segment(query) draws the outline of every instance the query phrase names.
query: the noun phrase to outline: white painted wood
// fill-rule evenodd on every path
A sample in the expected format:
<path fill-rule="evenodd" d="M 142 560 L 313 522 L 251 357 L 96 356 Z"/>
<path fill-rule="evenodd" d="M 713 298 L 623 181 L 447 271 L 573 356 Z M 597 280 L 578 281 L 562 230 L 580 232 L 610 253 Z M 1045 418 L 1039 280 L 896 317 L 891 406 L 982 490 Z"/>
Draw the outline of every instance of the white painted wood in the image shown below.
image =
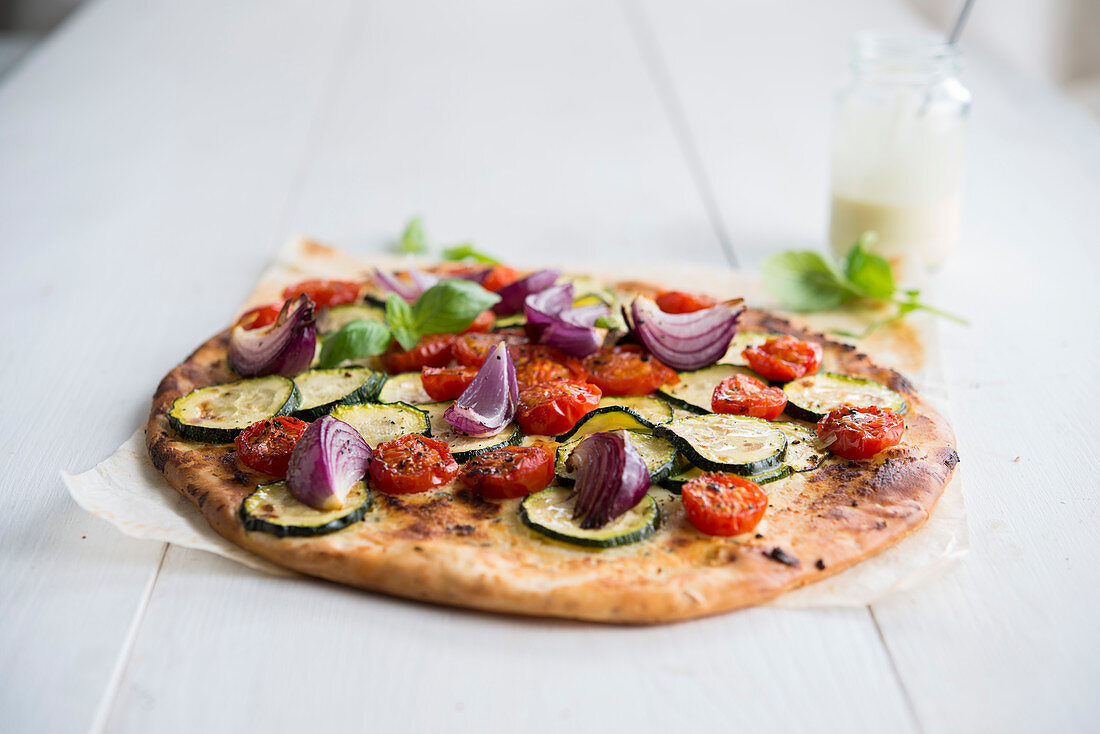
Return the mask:
<path fill-rule="evenodd" d="M 1096 731 L 1100 726 L 1100 708 L 1095 695 L 1100 678 L 1100 636 L 1093 621 L 1100 597 L 1091 564 L 1100 547 L 1092 521 L 1098 512 L 1097 450 L 1087 431 L 1100 393 L 1090 378 L 1100 361 L 1091 323 L 1100 308 L 1096 285 L 1100 270 L 1094 253 L 1100 197 L 1100 135 L 1094 123 L 1050 93 L 1017 81 L 1005 70 L 972 53 L 965 77 L 975 94 L 963 246 L 931 284 L 930 300 L 971 318 L 972 328 L 943 327 L 945 364 L 962 458 L 974 549 L 956 574 L 872 607 L 924 731 Z M 785 31 L 745 34 L 743 8 L 718 2 L 678 6 L 647 2 L 645 12 L 693 133 L 730 237 L 751 264 L 778 248 L 824 246 L 829 95 L 839 73 L 846 35 L 862 27 L 918 28 L 918 23 L 901 9 L 884 3 L 856 2 L 757 8 L 751 19 L 755 27 Z"/>
<path fill-rule="evenodd" d="M 242 571 L 220 560 L 173 547 L 162 571 L 107 726 L 109 731 L 370 728 L 381 731 L 469 731 L 621 728 L 678 730 L 725 724 L 778 730 L 830 726 L 847 731 L 913 731 L 912 719 L 867 610 L 806 613 L 767 609 L 673 627 L 621 629 L 468 613 L 378 597 L 312 582 L 287 583 Z M 287 225 L 369 251 L 393 236 L 408 212 L 420 210 L 441 241 L 469 236 L 508 259 L 545 260 L 550 249 L 570 257 L 641 257 L 674 251 L 721 266 L 724 258 L 619 7 L 605 2 L 516 9 L 503 4 L 421 5 L 386 3 L 371 6 L 322 119 Z"/>
<path fill-rule="evenodd" d="M 261 8 L 210 3 L 103 1 L 81 11 L 28 56 L 0 87 L 0 319 L 0 438 L 5 457 L 0 482 L 0 669 L 5 672 L 0 698 L 4 732 L 70 732 L 88 729 L 122 655 L 125 638 L 164 550 L 162 544 L 130 540 L 72 504 L 59 479 L 58 470 L 83 471 L 111 453 L 143 419 L 156 383 L 195 343 L 222 325 L 260 270 L 293 178 L 351 3 L 265 2 Z M 291 53 L 299 41 L 310 48 L 307 54 Z"/>

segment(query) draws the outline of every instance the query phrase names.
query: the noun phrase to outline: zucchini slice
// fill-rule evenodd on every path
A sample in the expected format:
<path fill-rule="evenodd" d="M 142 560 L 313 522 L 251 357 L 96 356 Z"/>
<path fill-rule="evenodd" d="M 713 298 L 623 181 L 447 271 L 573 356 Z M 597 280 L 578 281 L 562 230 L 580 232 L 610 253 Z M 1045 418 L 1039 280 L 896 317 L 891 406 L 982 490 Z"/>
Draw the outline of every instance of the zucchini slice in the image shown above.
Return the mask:
<path fill-rule="evenodd" d="M 629 409 L 652 427 L 656 425 L 670 422 L 673 418 L 673 409 L 666 401 L 657 398 L 646 396 L 626 396 L 622 397 L 602 397 L 598 407 L 618 406 Z"/>
<path fill-rule="evenodd" d="M 607 405 L 601 400 L 600 405 L 587 414 L 581 417 L 571 430 L 556 437 L 557 441 L 564 442 L 593 433 L 618 430 L 622 429 L 650 433 L 655 425 L 631 408 L 619 405 Z"/>
<path fill-rule="evenodd" d="M 263 531 L 281 537 L 323 535 L 343 529 L 361 520 L 372 505 L 372 494 L 364 481 L 352 487 L 342 508 L 330 511 L 316 509 L 298 501 L 290 494 L 284 480 L 258 487 L 241 505 L 240 516 L 246 530 Z"/>
<path fill-rule="evenodd" d="M 311 369 L 298 375 L 294 380 L 301 393 L 301 401 L 294 415 L 306 421 L 312 421 L 330 412 L 333 407 L 340 404 L 359 404 L 370 401 L 374 398 L 384 379 L 384 375 L 364 367 L 353 366 L 344 368 L 318 369 Z"/>
<path fill-rule="evenodd" d="M 575 545 L 592 548 L 606 548 L 624 545 L 640 541 L 653 534 L 660 524 L 660 511 L 656 502 L 649 493 L 635 506 L 619 517 L 600 528 L 584 530 L 572 517 L 575 501 L 572 491 L 568 488 L 551 487 L 527 496 L 520 504 L 519 514 L 522 522 L 534 531 L 552 539 Z"/>
<path fill-rule="evenodd" d="M 816 432 L 813 428 L 792 422 L 772 422 L 773 426 L 784 433 L 787 438 L 787 448 L 784 463 L 790 467 L 794 472 L 804 472 L 818 468 L 824 461 L 827 455 L 827 451 L 819 446 Z"/>
<path fill-rule="evenodd" d="M 677 373 L 680 379 L 679 383 L 662 387 L 658 392 L 666 400 L 677 407 L 699 414 L 711 413 L 713 393 L 718 385 L 726 378 L 739 373 L 758 379 L 766 384 L 769 383 L 747 367 L 729 364 L 716 364 L 697 370 Z"/>
<path fill-rule="evenodd" d="M 745 366 L 749 365 L 742 355 L 744 349 L 760 345 L 770 339 L 784 334 L 750 331 L 736 333 L 725 355 L 717 361 L 722 364 Z"/>
<path fill-rule="evenodd" d="M 410 434 L 431 435 L 428 416 L 424 411 L 404 403 L 376 404 L 337 405 L 331 412 L 332 416 L 349 424 L 358 431 L 370 448 L 375 449 L 380 443 Z"/>
<path fill-rule="evenodd" d="M 522 326 L 526 324 L 527 320 L 524 313 L 520 313 L 512 315 L 500 317 L 495 320 L 493 327 L 493 331 L 511 327 Z"/>
<path fill-rule="evenodd" d="M 644 460 L 650 473 L 651 483 L 658 483 L 672 473 L 677 461 L 677 451 L 666 439 L 638 431 L 627 431 L 627 436 Z M 566 463 L 569 457 L 583 439 L 583 436 L 558 446 L 556 457 L 555 470 L 559 481 L 565 484 L 573 484 L 575 477 L 566 467 Z"/>
<path fill-rule="evenodd" d="M 225 384 L 200 388 L 176 399 L 168 413 L 169 425 L 183 437 L 189 440 L 213 443 L 230 443 L 245 428 L 257 421 L 290 414 L 296 410 L 301 399 L 300 391 L 291 379 L 277 375 L 243 379 Z"/>
<path fill-rule="evenodd" d="M 767 421 L 752 417 L 729 414 L 709 414 L 682 419 L 657 427 L 656 433 L 666 438 L 698 468 L 713 471 L 725 471 L 747 476 L 771 470 L 783 462 L 787 441 L 785 434 Z"/>
<path fill-rule="evenodd" d="M 385 403 L 396 403 L 401 402 L 411 405 L 425 404 L 435 402 L 424 390 L 420 372 L 408 372 L 389 376 L 379 391 L 377 398 L 378 402 Z"/>
<path fill-rule="evenodd" d="M 428 415 L 430 426 L 431 436 L 447 443 L 456 462 L 462 463 L 478 455 L 494 449 L 517 445 L 524 439 L 524 434 L 514 422 L 505 427 L 501 432 L 493 436 L 479 437 L 468 436 L 457 432 L 444 418 L 444 412 L 454 401 L 444 401 L 419 406 L 419 409 Z"/>
<path fill-rule="evenodd" d="M 330 307 L 322 313 L 317 322 L 318 333 L 326 335 L 337 332 L 345 325 L 356 320 L 361 320 L 385 321 L 385 311 L 384 307 L 361 303 L 359 304 L 347 304 Z"/>
<path fill-rule="evenodd" d="M 680 494 L 685 483 L 705 473 L 704 470 L 692 467 L 685 471 L 674 475 L 660 482 L 660 486 L 676 494 Z M 782 479 L 792 474 L 792 468 L 786 464 L 782 464 L 768 471 L 744 477 L 749 480 L 762 485 Z"/>
<path fill-rule="evenodd" d="M 877 406 L 901 414 L 907 410 L 907 404 L 902 396 L 876 381 L 834 373 L 822 372 L 793 380 L 782 387 L 789 400 L 784 412 L 793 417 L 813 421 L 817 421 L 832 410 L 847 404 L 857 407 Z"/>

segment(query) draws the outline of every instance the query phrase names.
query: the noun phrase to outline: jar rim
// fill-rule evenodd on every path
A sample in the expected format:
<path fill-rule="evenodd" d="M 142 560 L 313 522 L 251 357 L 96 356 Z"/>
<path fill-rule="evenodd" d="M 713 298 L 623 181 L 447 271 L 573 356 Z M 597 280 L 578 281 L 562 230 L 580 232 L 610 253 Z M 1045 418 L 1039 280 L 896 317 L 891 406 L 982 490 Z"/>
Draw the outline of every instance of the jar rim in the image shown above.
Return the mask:
<path fill-rule="evenodd" d="M 919 33 L 906 33 L 872 30 L 856 34 L 851 40 L 851 63 L 857 70 L 872 70 L 898 76 L 931 76 L 956 73 L 961 67 L 961 55 L 957 46 L 948 42 L 941 36 Z"/>

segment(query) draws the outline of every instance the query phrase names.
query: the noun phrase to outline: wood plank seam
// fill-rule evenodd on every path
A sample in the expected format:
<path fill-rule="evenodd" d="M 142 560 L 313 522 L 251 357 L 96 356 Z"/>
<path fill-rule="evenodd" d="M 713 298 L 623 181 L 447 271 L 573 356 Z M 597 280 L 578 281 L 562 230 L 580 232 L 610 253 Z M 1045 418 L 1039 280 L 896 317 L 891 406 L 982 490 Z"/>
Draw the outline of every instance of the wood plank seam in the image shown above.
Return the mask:
<path fill-rule="evenodd" d="M 650 23 L 640 3 L 629 0 L 619 0 L 631 35 L 634 39 L 647 72 L 660 100 L 699 194 L 708 217 L 728 262 L 731 267 L 738 268 L 739 261 L 721 216 L 713 188 L 708 177 L 692 130 L 661 53 Z"/>
<path fill-rule="evenodd" d="M 158 578 L 163 567 L 170 544 L 164 543 L 159 560 L 146 583 L 141 595 L 131 623 L 127 630 L 123 643 L 104 692 L 98 705 L 89 730 L 90 734 L 102 734 L 105 730 L 110 713 L 119 692 L 123 678 L 136 642 L 137 636 L 149 605 Z"/>
<path fill-rule="evenodd" d="M 889 664 L 890 669 L 897 683 L 909 714 L 914 723 L 917 730 L 920 734 L 924 734 L 925 728 L 909 691 L 900 673 L 899 667 L 889 646 L 886 641 L 883 631 L 875 615 L 872 605 L 867 605 L 867 609 Z"/>

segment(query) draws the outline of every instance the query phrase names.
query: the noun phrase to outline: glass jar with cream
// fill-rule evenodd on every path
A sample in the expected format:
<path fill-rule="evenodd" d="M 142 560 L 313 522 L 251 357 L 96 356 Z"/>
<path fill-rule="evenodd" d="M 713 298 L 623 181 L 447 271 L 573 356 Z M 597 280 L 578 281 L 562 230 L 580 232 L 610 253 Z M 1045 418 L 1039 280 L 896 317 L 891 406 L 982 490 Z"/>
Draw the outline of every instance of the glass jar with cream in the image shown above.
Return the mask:
<path fill-rule="evenodd" d="M 866 231 L 878 234 L 872 249 L 890 260 L 897 272 L 910 281 L 920 269 L 938 266 L 955 246 L 958 237 L 965 141 L 965 128 L 971 96 L 955 76 L 962 66 L 957 48 L 941 39 L 873 33 L 858 35 L 852 43 L 852 79 L 838 96 L 832 152 L 832 194 L 830 240 L 834 252 L 842 257 Z"/>

